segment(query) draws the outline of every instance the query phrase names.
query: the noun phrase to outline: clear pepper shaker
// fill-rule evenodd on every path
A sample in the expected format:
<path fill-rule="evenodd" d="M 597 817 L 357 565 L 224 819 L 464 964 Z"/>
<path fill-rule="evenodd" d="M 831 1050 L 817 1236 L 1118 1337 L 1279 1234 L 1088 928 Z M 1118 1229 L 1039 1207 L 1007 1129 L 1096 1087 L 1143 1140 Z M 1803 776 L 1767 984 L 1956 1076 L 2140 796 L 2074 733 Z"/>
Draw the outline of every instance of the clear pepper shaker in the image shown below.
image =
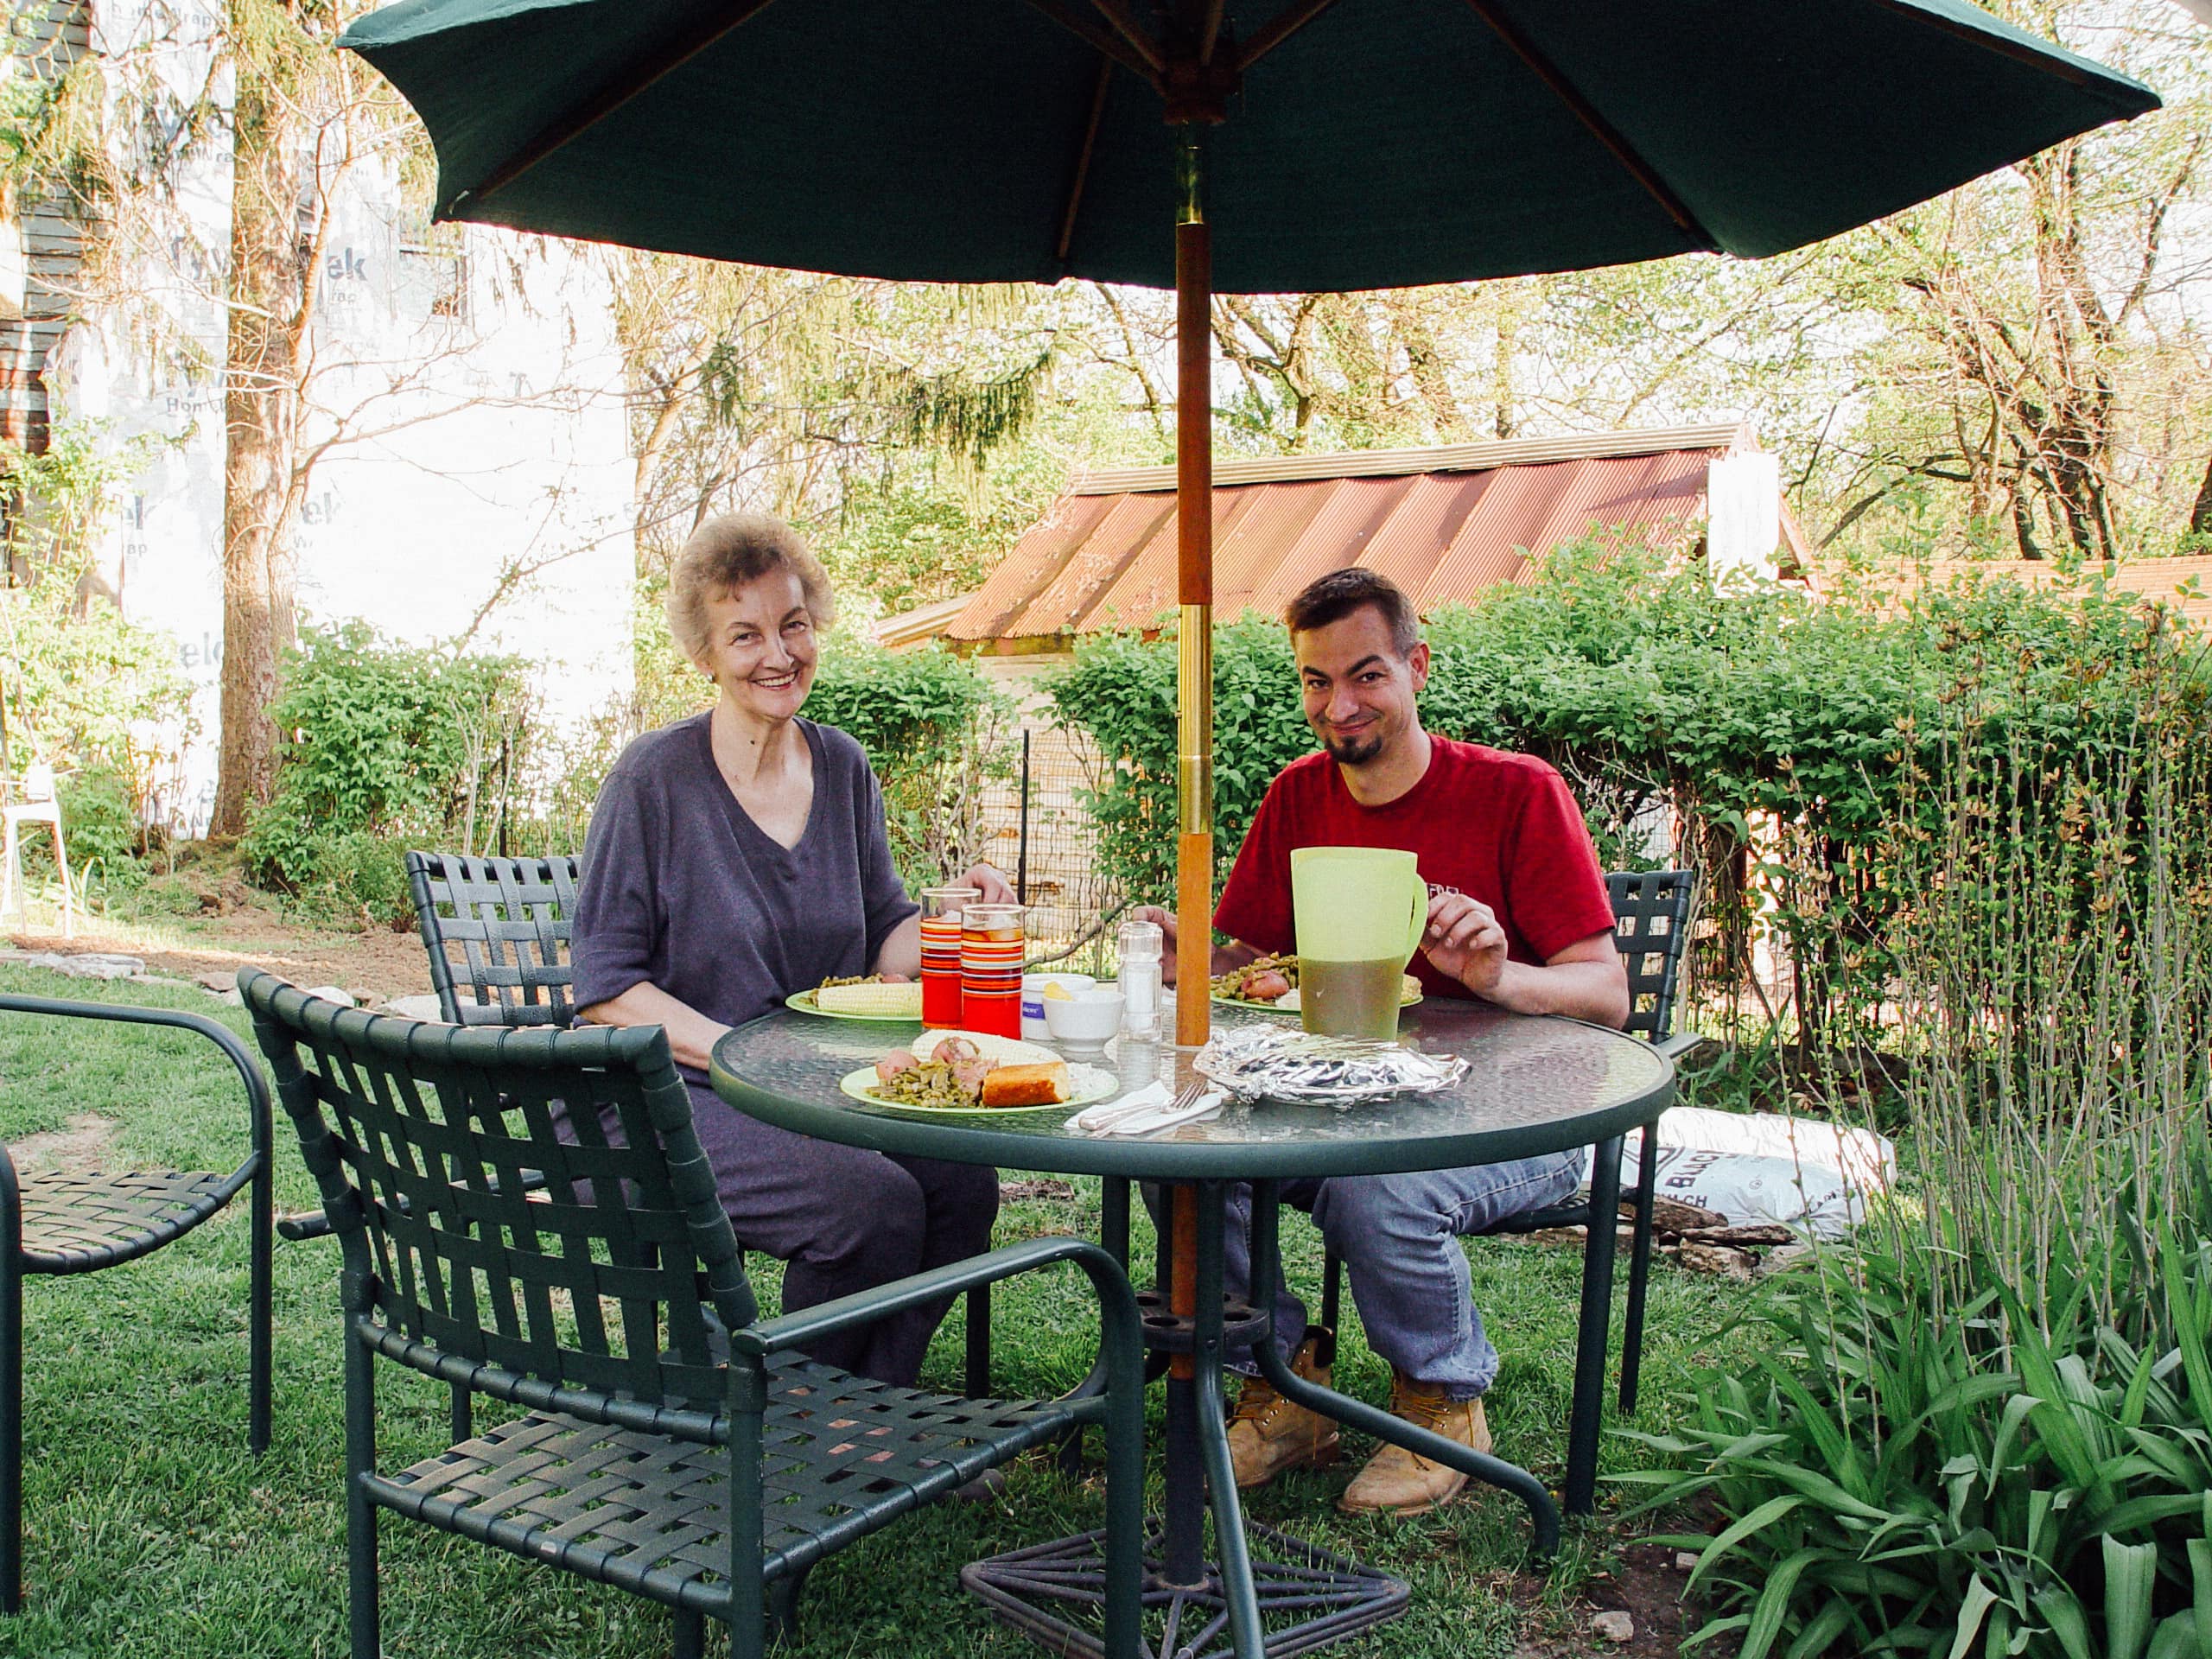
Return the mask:
<path fill-rule="evenodd" d="M 1144 920 L 1124 922 L 1118 932 L 1119 961 L 1118 981 L 1124 1000 L 1123 1034 L 1136 1040 L 1156 1041 L 1160 1030 L 1163 933 L 1158 924 Z"/>

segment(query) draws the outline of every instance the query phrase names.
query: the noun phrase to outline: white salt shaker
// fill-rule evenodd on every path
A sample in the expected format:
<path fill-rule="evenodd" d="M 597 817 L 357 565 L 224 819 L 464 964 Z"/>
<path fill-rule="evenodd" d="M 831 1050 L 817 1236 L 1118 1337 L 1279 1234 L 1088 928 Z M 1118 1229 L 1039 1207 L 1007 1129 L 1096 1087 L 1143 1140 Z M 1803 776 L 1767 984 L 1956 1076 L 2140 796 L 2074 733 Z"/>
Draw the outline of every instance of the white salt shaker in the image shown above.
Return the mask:
<path fill-rule="evenodd" d="M 1124 999 L 1123 1034 L 1136 1040 L 1154 1041 L 1160 1034 L 1162 982 L 1163 930 L 1154 922 L 1133 919 L 1123 924 L 1118 932 L 1119 959 L 1118 982 Z"/>

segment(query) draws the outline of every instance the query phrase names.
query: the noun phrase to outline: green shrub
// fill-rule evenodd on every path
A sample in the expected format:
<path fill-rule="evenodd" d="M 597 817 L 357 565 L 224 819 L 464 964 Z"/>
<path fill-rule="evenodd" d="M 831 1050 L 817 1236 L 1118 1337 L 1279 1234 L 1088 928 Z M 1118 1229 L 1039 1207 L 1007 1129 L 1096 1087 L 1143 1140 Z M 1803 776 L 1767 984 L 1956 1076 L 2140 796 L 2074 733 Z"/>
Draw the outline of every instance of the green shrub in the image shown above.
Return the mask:
<path fill-rule="evenodd" d="M 362 624 L 327 631 L 309 629 L 288 664 L 284 687 L 273 712 L 283 740 L 273 799 L 254 816 L 241 849 L 255 877 L 286 893 L 382 918 L 404 915 L 407 902 L 399 856 L 410 839 L 459 846 L 486 827 L 502 746 L 522 741 L 527 734 L 521 666 L 517 659 L 409 647 L 380 639 Z"/>
<path fill-rule="evenodd" d="M 1630 1476 L 1665 1504 L 1708 1497 L 1729 1522 L 1720 1534 L 1662 1539 L 1700 1553 L 1688 1587 L 1719 1611 L 1694 1640 L 1732 1637 L 1740 1658 L 1979 1653 L 1989 1659 L 2190 1659 L 2212 1650 L 2212 1250 L 2168 1232 L 2158 1243 L 2169 1336 L 2151 1345 L 2090 1316 L 2091 1301 L 2058 1285 L 2050 1307 L 2032 1309 L 2004 1287 L 1994 1261 L 1956 1264 L 1989 1273 L 1988 1287 L 1966 1306 L 1937 1313 L 1926 1288 L 1939 1269 L 1910 1242 L 1839 1255 L 1768 1291 L 1752 1321 L 1771 1341 L 1755 1345 L 1751 1376 L 1715 1370 L 1700 1379 L 1694 1426 L 1675 1435 L 1636 1437 L 1688 1471 Z"/>
<path fill-rule="evenodd" d="M 1117 633 L 1082 647 L 1072 667 L 1050 683 L 1046 691 L 1062 724 L 1086 732 L 1112 769 L 1107 786 L 1084 798 L 1098 834 L 1094 861 L 1098 871 L 1132 898 L 1173 903 L 1177 842 L 1177 649 L 1174 640 Z M 1283 766 L 1313 747 L 1303 716 L 1288 644 L 1281 624 L 1248 616 L 1217 630 L 1214 639 L 1216 883 L 1224 880 L 1268 785 Z"/>
<path fill-rule="evenodd" d="M 95 866 L 98 880 L 119 887 L 134 887 L 143 881 L 146 873 L 137 860 L 143 842 L 129 775 L 115 766 L 101 763 L 58 779 L 56 795 L 61 811 L 71 863 L 79 872 Z"/>
<path fill-rule="evenodd" d="M 139 734 L 157 728 L 189 735 L 190 687 L 180 668 L 174 639 L 128 620 L 107 601 L 95 596 L 79 611 L 71 594 L 48 581 L 25 588 L 0 588 L 0 702 L 4 703 L 10 750 L 19 772 L 31 759 L 41 759 L 61 771 L 99 769 L 124 781 L 135 821 L 144 799 L 136 781 L 146 774 L 153 760 Z"/>
<path fill-rule="evenodd" d="M 1678 1467 L 1632 1477 L 1663 1503 L 1708 1498 L 1726 1524 L 1702 1548 L 1697 1578 L 1743 1655 L 1980 1654 L 1989 1659 L 2191 1659 L 2212 1651 L 2212 770 L 2196 658 L 2147 639 L 2131 658 L 2097 615 L 2051 628 L 2031 611 L 2010 637 L 2041 635 L 1952 679 L 1942 741 L 1904 762 L 1885 817 L 1854 847 L 1899 899 L 1881 931 L 1889 1116 L 1900 1126 L 1910 1194 L 1878 1209 L 1856 1245 L 1770 1288 L 1752 1317 L 1768 1336 L 1751 1376 L 1714 1368 L 1696 1378 L 1695 1427 L 1644 1444 Z M 1868 948 L 1849 912 L 1834 912 L 1834 959 Z M 1847 1110 L 1841 1068 L 1824 1065 L 1816 1083 L 1830 1109 Z M 2072 689 L 2085 664 L 2098 664 L 2122 690 Z M 1980 654 L 1978 635 L 1963 626 L 1946 648 Z"/>
<path fill-rule="evenodd" d="M 982 809 L 985 786 L 1009 772 L 1005 734 L 1013 717 L 1012 703 L 966 661 L 936 647 L 896 653 L 854 640 L 838 639 L 825 651 L 804 710 L 809 718 L 846 730 L 863 746 L 881 783 L 893 858 L 912 892 L 967 869 L 983 855 Z"/>

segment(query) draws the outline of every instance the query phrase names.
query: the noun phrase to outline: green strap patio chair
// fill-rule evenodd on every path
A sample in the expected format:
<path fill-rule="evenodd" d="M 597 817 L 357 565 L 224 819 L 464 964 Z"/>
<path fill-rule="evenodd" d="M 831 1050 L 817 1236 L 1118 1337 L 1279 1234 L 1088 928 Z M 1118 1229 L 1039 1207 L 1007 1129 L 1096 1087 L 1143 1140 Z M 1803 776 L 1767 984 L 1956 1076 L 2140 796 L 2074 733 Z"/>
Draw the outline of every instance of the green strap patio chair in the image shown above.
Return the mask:
<path fill-rule="evenodd" d="M 677 1659 L 696 1659 L 708 1618 L 727 1622 L 740 1659 L 763 1653 L 769 1614 L 789 1625 L 804 1575 L 818 1561 L 1033 1446 L 1094 1422 L 1106 1430 L 1107 1654 L 1135 1659 L 1140 1590 L 1143 1360 L 1136 1305 L 1122 1269 L 1098 1245 L 1071 1238 L 1039 1238 L 775 1319 L 761 1319 L 663 1033 L 657 1028 L 467 1029 L 346 1010 L 255 971 L 240 985 L 342 1250 L 351 1641 L 354 1659 L 378 1656 L 378 1519 L 385 1511 L 658 1601 L 671 1609 Z M 1089 1275 L 1102 1332 L 1094 1373 L 1071 1395 L 1051 1400 L 982 1400 L 885 1386 L 809 1361 L 795 1351 L 822 1336 L 1058 1262 Z M 456 1385 L 504 1408 L 498 1423 L 401 1470 L 378 1465 L 376 1376 L 389 1363 Z M 575 1141 L 555 1134 L 556 1103 L 565 1103 Z M 600 1121 L 611 1109 L 623 1133 L 611 1143 Z"/>
<path fill-rule="evenodd" d="M 1616 943 L 1624 960 L 1630 993 L 1630 1012 L 1623 1029 L 1644 1038 L 1672 1058 L 1698 1045 L 1699 1037 L 1671 1034 L 1694 891 L 1694 874 L 1686 868 L 1650 872 L 1611 872 L 1604 877 L 1616 921 Z M 1619 1390 L 1620 1409 L 1633 1413 L 1638 1395 L 1642 1341 L 1651 1253 L 1657 1143 L 1656 1124 L 1640 1130 L 1630 1275 Z M 1593 1216 L 1586 1194 L 1565 1204 L 1523 1212 L 1509 1219 L 1494 1230 L 1512 1236 L 1572 1226 L 1588 1228 L 1586 1247 L 1617 1248 L 1612 1218 Z M 1322 1323 L 1332 1333 L 1339 1329 L 1342 1262 L 1332 1251 L 1324 1255 Z"/>
<path fill-rule="evenodd" d="M 410 850 L 404 857 L 409 885 L 443 1019 L 461 1026 L 570 1026 L 575 1019 L 569 946 L 579 860 L 569 855 L 535 860 Z"/>
<path fill-rule="evenodd" d="M 570 1026 L 575 1019 L 570 940 L 580 861 L 573 856 L 526 859 L 412 850 L 404 861 L 442 1018 L 466 1026 Z M 978 1397 L 989 1393 L 989 1287 L 979 1285 L 966 1296 L 966 1390 Z M 296 1217 L 282 1229 L 287 1237 L 312 1236 L 316 1225 L 309 1217 Z"/>
<path fill-rule="evenodd" d="M 0 1614 L 20 1611 L 24 1280 L 29 1276 L 67 1276 L 98 1271 L 137 1260 L 192 1231 L 250 1187 L 251 1266 L 248 1315 L 248 1444 L 257 1455 L 267 1449 L 270 1439 L 272 1154 L 272 1110 L 267 1082 L 248 1048 L 232 1032 L 210 1019 L 174 1010 L 0 994 L 0 1012 L 64 1020 L 92 1020 L 189 1031 L 214 1043 L 240 1073 L 247 1106 L 248 1151 L 232 1172 L 147 1171 L 81 1173 L 48 1172 L 21 1179 L 5 1147 L 0 1146 Z"/>

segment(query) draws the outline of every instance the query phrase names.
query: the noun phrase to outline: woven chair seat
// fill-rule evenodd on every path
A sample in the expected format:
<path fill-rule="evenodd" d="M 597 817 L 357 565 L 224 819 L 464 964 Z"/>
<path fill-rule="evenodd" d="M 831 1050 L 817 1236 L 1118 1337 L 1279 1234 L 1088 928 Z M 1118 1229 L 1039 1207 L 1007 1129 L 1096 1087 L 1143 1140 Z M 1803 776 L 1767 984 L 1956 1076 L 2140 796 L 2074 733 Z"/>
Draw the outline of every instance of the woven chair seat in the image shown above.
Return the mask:
<path fill-rule="evenodd" d="M 241 1183 L 238 1176 L 201 1172 L 171 1172 L 77 1174 L 42 1173 L 26 1178 L 22 1185 L 23 1267 L 27 1273 L 54 1275 L 93 1271 L 140 1257 L 182 1234 L 219 1210 Z"/>
<path fill-rule="evenodd" d="M 672 1605 L 720 1616 L 729 1605 L 726 1451 L 543 1412 L 486 1430 L 437 1456 L 365 1483 L 372 1500 L 414 1519 Z M 774 1364 L 762 1440 L 764 1576 L 772 1579 L 805 1570 L 817 1560 L 1026 1448 L 1052 1439 L 1075 1420 L 1064 1402 L 983 1401 L 890 1387 L 798 1358 Z"/>

